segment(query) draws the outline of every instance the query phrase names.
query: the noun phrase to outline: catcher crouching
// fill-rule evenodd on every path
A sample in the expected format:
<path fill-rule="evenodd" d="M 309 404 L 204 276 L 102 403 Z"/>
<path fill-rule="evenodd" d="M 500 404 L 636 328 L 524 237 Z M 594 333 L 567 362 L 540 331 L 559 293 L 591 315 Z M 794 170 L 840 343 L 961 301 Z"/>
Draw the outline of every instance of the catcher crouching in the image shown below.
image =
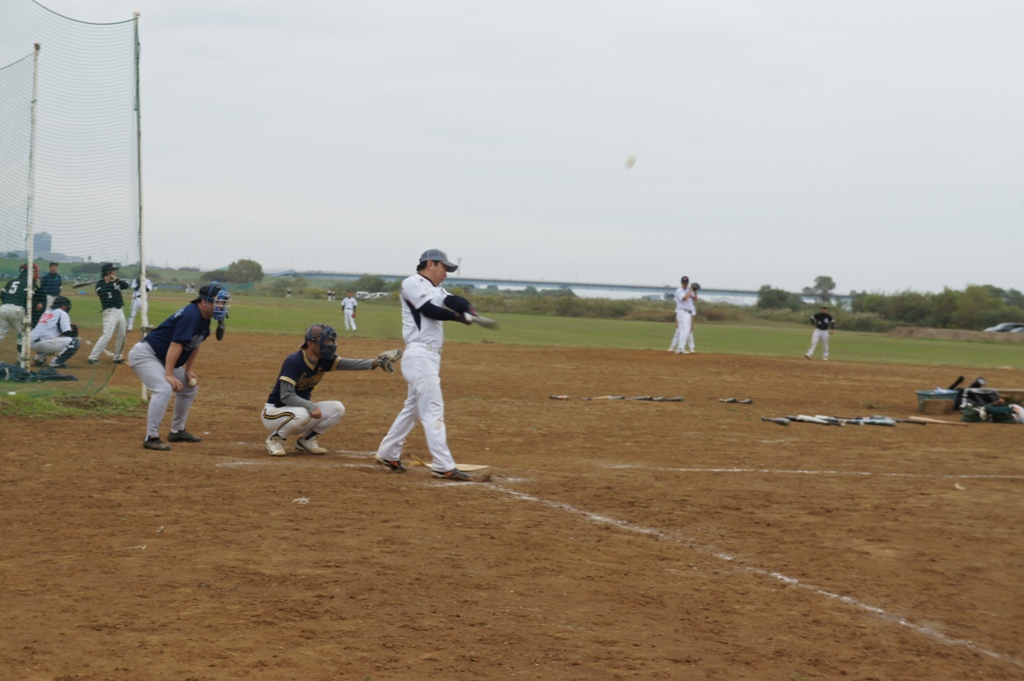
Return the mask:
<path fill-rule="evenodd" d="M 304 340 L 297 351 L 286 357 L 273 388 L 262 411 L 262 422 L 267 431 L 266 448 L 270 456 L 286 456 L 285 443 L 294 435 L 296 451 L 318 455 L 326 454 L 327 450 L 318 443 L 317 437 L 340 422 L 346 411 L 341 401 L 311 401 L 312 393 L 322 380 L 325 373 L 331 371 L 373 370 L 379 367 L 387 373 L 393 373 L 395 364 L 403 352 L 399 349 L 384 351 L 373 359 L 348 359 L 337 356 L 337 334 L 331 326 L 323 324 L 313 324 L 306 329 Z"/>

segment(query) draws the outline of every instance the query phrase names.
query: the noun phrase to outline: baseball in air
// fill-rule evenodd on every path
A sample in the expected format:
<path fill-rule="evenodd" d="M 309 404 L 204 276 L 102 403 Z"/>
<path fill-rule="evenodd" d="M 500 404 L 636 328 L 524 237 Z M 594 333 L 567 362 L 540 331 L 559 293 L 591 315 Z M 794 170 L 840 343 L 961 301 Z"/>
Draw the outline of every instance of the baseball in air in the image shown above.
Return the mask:
<path fill-rule="evenodd" d="M 630 156 L 626 159 L 625 166 L 626 169 L 632 169 L 635 164 L 637 160 L 635 156 Z"/>
<path fill-rule="evenodd" d="M 188 386 L 191 387 L 196 387 L 198 384 L 198 379 L 194 377 L 190 377 L 188 380 Z"/>

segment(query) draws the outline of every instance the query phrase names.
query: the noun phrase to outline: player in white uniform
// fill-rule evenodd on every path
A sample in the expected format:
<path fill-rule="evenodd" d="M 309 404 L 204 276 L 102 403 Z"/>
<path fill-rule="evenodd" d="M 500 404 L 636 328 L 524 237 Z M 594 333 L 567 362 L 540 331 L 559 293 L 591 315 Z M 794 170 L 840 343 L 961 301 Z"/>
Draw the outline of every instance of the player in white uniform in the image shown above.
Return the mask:
<path fill-rule="evenodd" d="M 127 325 L 127 331 L 133 330 L 134 321 L 141 308 L 142 287 L 140 285 L 140 280 L 145 282 L 145 289 L 147 293 L 153 290 L 152 282 L 147 278 L 142 277 L 141 276 L 132 280 L 131 287 L 133 291 L 131 307 Z"/>
<path fill-rule="evenodd" d="M 432 459 L 431 467 L 435 476 L 458 481 L 469 481 L 469 476 L 457 468 L 447 442 L 444 414 L 444 404 L 439 375 L 444 338 L 442 321 L 457 321 L 468 323 L 466 316 L 474 311 L 466 298 L 450 295 L 441 285 L 448 274 L 458 269 L 441 250 L 431 249 L 421 255 L 416 273 L 403 281 L 401 287 L 403 339 L 406 344 L 401 363 L 402 374 L 408 384 L 408 392 L 403 407 L 379 446 L 374 460 L 394 471 L 405 471 L 401 458 L 403 444 L 417 422 L 422 424 Z"/>
<path fill-rule="evenodd" d="M 669 351 L 678 354 L 687 354 L 695 352 L 695 343 L 692 331 L 693 318 L 696 314 L 696 303 L 697 293 L 691 288 L 688 276 L 683 276 L 679 287 L 675 290 L 674 297 L 676 308 L 676 330 L 671 343 Z M 690 349 L 685 349 L 689 343 Z"/>
<path fill-rule="evenodd" d="M 72 306 L 71 300 L 63 296 L 56 296 L 51 309 L 43 313 L 30 335 L 31 348 L 41 363 L 46 355 L 57 355 L 49 360 L 49 367 L 62 368 L 66 367 L 66 363 L 78 350 L 80 346 L 77 330 L 71 322 L 68 312 Z"/>
<path fill-rule="evenodd" d="M 344 313 L 345 330 L 357 331 L 355 319 L 356 313 L 357 301 L 353 296 L 351 291 L 348 291 L 341 303 Z"/>

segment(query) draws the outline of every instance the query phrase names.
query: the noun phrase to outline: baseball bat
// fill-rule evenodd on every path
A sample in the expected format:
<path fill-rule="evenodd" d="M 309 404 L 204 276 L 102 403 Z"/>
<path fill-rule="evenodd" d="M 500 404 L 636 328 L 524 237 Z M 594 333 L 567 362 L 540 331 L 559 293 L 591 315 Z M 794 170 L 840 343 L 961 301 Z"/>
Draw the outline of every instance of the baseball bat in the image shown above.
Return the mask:
<path fill-rule="evenodd" d="M 957 388 L 965 379 L 966 378 L 962 375 L 961 375 L 950 385 L 949 390 L 953 390 Z"/>
<path fill-rule="evenodd" d="M 75 289 L 95 284 L 99 280 L 92 280 L 90 281 L 80 282 L 72 285 L 71 288 L 75 288 Z"/>
<path fill-rule="evenodd" d="M 561 400 L 569 400 L 571 396 L 567 395 L 549 395 L 550 399 Z"/>
<path fill-rule="evenodd" d="M 814 415 L 812 418 L 820 419 L 832 425 L 836 425 L 841 426 L 845 425 L 845 421 L 836 417 L 829 416 L 823 415 Z"/>
<path fill-rule="evenodd" d="M 650 396 L 639 396 L 635 397 L 624 398 L 629 401 L 650 401 L 654 399 Z"/>
<path fill-rule="evenodd" d="M 472 313 L 467 313 L 465 316 L 469 322 L 490 330 L 496 330 L 499 326 L 498 322 L 490 318 Z"/>
<path fill-rule="evenodd" d="M 787 418 L 776 418 L 761 416 L 761 421 L 772 422 L 782 426 L 788 426 L 790 422 Z"/>
<path fill-rule="evenodd" d="M 962 422 L 958 422 L 942 420 L 924 417 L 911 416 L 907 419 L 912 422 L 918 422 L 924 424 L 934 424 L 966 427 L 969 424 Z"/>
<path fill-rule="evenodd" d="M 623 396 L 609 396 L 605 396 L 589 397 L 583 397 L 582 400 L 623 400 L 626 398 Z"/>
<path fill-rule="evenodd" d="M 827 421 L 810 416 L 801 414 L 794 416 L 788 415 L 785 417 L 791 421 L 797 421 L 822 425 L 837 425 L 839 424 L 834 424 Z"/>

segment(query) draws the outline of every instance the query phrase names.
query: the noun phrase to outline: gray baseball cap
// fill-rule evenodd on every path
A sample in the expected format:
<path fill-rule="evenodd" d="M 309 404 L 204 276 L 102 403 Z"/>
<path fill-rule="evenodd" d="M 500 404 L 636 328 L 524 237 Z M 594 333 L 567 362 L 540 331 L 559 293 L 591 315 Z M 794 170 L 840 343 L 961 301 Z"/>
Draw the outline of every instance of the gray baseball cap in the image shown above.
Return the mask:
<path fill-rule="evenodd" d="M 449 273 L 454 272 L 458 269 L 458 265 L 449 261 L 445 252 L 439 249 L 429 249 L 420 256 L 419 262 L 436 261 L 441 262 Z"/>

